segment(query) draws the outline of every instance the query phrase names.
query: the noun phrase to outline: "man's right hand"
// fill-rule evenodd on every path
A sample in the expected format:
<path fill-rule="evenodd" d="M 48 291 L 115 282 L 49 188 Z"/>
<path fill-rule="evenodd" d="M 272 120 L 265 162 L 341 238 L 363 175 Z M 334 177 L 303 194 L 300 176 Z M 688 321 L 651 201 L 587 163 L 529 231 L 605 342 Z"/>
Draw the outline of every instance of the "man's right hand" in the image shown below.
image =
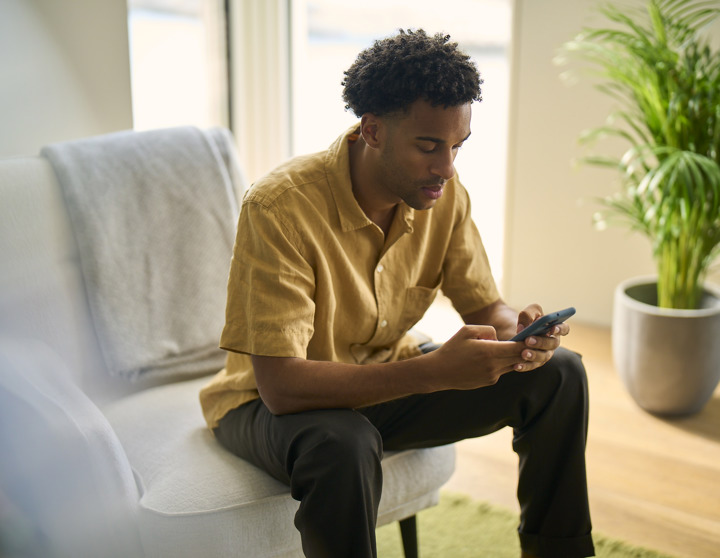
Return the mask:
<path fill-rule="evenodd" d="M 441 347 L 422 358 L 434 359 L 433 367 L 442 372 L 438 377 L 438 389 L 454 389 L 467 390 L 494 385 L 502 375 L 512 371 L 526 371 L 540 366 L 523 358 L 522 347 L 519 343 L 498 341 L 494 327 L 482 325 L 465 325 Z"/>

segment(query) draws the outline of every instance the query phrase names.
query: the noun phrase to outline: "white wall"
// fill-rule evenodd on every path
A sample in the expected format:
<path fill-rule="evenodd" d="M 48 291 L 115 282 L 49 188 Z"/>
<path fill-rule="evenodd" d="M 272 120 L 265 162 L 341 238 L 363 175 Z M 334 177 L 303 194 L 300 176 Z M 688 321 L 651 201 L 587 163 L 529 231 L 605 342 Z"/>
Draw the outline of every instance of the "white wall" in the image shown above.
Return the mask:
<path fill-rule="evenodd" d="M 595 0 L 516 0 L 510 114 L 506 246 L 503 292 L 505 299 L 516 308 L 537 301 L 548 311 L 572 305 L 578 309 L 577 320 L 606 326 L 611 320 L 613 291 L 617 283 L 630 276 L 654 273 L 649 241 L 624 229 L 594 230 L 591 221 L 593 213 L 600 208 L 592 199 L 613 193 L 618 185 L 617 176 L 610 171 L 576 165 L 573 161 L 587 152 L 576 143 L 582 131 L 603 123 L 611 108 L 610 101 L 584 80 L 570 87 L 559 78 L 569 68 L 556 66 L 553 62 L 560 46 L 587 25 L 597 21 Z M 720 272 L 711 278 L 718 282 Z M 604 143 L 597 148 L 607 149 L 608 145 Z"/>
<path fill-rule="evenodd" d="M 0 157 L 37 154 L 40 148 L 48 143 L 132 128 L 132 117 L 126 0 L 1 0 L 0 9 Z"/>

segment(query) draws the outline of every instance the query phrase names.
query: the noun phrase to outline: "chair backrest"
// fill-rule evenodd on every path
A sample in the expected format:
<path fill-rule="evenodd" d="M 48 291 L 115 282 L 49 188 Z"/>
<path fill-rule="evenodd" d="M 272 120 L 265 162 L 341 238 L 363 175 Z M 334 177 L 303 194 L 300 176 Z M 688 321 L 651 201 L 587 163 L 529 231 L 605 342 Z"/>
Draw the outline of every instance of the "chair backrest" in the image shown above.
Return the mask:
<path fill-rule="evenodd" d="M 0 316 L 0 337 L 31 340 L 44 343 L 58 355 L 74 382 L 94 400 L 99 403 L 156 385 L 185 378 L 150 374 L 132 380 L 112 372 L 107 349 L 107 335 L 98 340 L 97 290 L 92 277 L 86 285 L 83 270 L 87 270 L 87 251 L 83 252 L 83 266 L 77 239 L 78 220 L 68 213 L 67 187 L 61 188 L 57 165 L 43 156 L 0 159 Z M 128 175 L 107 167 L 117 163 L 117 155 L 129 145 L 143 161 L 151 160 L 150 169 L 160 168 L 176 174 L 190 161 L 190 170 L 199 175 L 197 194 L 186 205 L 210 198 L 203 196 L 204 178 L 210 174 L 209 161 L 219 169 L 219 192 L 226 192 L 227 200 L 217 193 L 203 210 L 215 218 L 223 216 L 229 264 L 237 207 L 244 184 L 231 133 L 221 128 L 203 131 L 179 128 L 149 132 L 126 132 L 82 140 L 93 145 L 102 143 L 109 152 L 101 162 L 83 161 L 76 168 L 81 172 L 94 172 L 98 167 L 106 173 L 93 180 L 104 187 L 111 177 Z M 211 311 L 222 320 L 226 266 L 224 257 L 218 257 L 212 271 L 213 287 L 203 294 L 211 293 L 217 302 Z M 197 153 L 186 153 L 182 160 L 167 158 L 164 148 L 171 140 L 177 141 L 181 148 L 196 148 L 198 144 L 180 143 L 199 136 L 203 138 Z M 215 352 L 213 363 L 221 363 L 224 355 L 216 346 L 211 329 L 196 326 L 197 330 L 210 332 L 202 339 Z M 167 258 L 190 270 L 192 265 L 207 270 L 194 260 L 185 265 L 174 250 L 167 249 L 173 255 Z M 119 191 L 143 196 L 142 203 L 147 203 L 145 190 L 133 190 L 121 180 Z M 220 244 L 217 235 L 204 234 L 192 231 L 212 247 Z M 160 145 L 159 154 L 147 154 L 141 147 L 149 141 L 153 148 Z M 198 315 L 182 323 L 197 324 Z M 166 318 L 169 323 L 175 324 L 176 315 Z M 96 238 L 93 234 L 85 234 L 81 239 Z M 155 184 L 157 177 L 151 176 L 148 181 Z M 177 346 L 181 353 L 190 347 Z M 132 296 L 128 302 L 138 301 L 139 297 Z M 113 325 L 120 322 L 111 314 Z M 179 326 L 182 333 L 193 331 Z M 120 238 L 118 248 L 126 246 Z M 165 180 L 176 185 L 171 176 Z M 120 335 L 111 339 L 125 339 Z"/>

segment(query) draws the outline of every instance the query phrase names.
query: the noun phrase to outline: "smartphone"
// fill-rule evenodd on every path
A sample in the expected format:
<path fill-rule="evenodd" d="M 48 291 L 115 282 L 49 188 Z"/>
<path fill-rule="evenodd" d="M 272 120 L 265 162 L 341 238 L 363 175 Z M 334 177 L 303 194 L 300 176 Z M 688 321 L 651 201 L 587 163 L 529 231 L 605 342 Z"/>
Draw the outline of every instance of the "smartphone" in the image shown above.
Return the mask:
<path fill-rule="evenodd" d="M 539 318 L 511 339 L 509 341 L 521 341 L 532 335 L 544 335 L 551 331 L 553 327 L 565 321 L 577 312 L 574 307 L 570 307 L 563 310 L 547 314 Z"/>

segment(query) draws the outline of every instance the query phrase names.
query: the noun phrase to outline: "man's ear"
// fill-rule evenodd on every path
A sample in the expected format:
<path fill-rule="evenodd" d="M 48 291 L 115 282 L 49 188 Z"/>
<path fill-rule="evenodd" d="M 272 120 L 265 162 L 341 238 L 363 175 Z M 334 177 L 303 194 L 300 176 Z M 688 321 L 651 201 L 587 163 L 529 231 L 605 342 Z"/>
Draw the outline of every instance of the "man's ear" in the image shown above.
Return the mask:
<path fill-rule="evenodd" d="M 366 113 L 361 116 L 360 132 L 366 144 L 372 148 L 378 148 L 382 143 L 385 132 L 384 120 L 372 113 Z"/>

